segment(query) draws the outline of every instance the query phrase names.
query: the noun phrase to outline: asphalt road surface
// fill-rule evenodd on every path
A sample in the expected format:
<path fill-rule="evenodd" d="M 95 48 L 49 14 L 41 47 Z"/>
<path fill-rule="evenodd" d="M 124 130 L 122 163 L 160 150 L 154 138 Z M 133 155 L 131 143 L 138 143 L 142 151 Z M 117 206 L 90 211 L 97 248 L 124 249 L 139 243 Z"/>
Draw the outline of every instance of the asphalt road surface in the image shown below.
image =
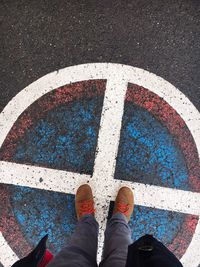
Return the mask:
<path fill-rule="evenodd" d="M 170 1 L 149 0 L 121 1 L 37 1 L 32 0 L 28 1 L 1 1 L 0 16 L 0 61 L 0 106 L 1 110 L 16 93 L 35 80 L 50 72 L 64 67 L 83 63 L 100 62 L 109 62 L 125 64 L 142 68 L 163 77 L 185 93 L 198 109 L 200 109 L 200 35 L 200 2 L 196 0 Z"/>
<path fill-rule="evenodd" d="M 150 0 L 102 1 L 90 0 L 86 1 L 32 0 L 0 0 L 0 113 L 17 93 L 30 84 L 50 72 L 71 66 L 89 63 L 118 63 L 140 68 L 160 76 L 172 84 L 186 96 L 200 112 L 200 0 Z M 52 105 L 53 95 L 45 96 L 18 121 L 0 150 L 0 160 L 25 164 L 31 164 L 92 175 L 93 166 L 104 93 L 104 83 L 94 81 L 94 83 L 78 84 L 63 89 L 64 94 L 59 98 L 59 88 L 56 92 L 57 98 Z M 129 102 L 125 105 L 117 164 L 116 180 L 118 175 L 126 181 L 131 174 L 138 182 L 191 191 L 200 192 L 199 182 L 192 186 L 183 181 L 192 168 L 192 162 L 198 165 L 195 170 L 197 174 L 199 161 L 198 154 L 190 134 L 182 119 L 160 98 L 135 85 L 131 85 L 137 94 L 129 96 Z M 50 228 L 69 220 L 66 228 L 50 233 L 50 248 L 57 253 L 54 243 L 60 248 L 63 244 L 63 233 L 67 232 L 69 236 L 76 222 L 74 212 L 74 197 L 68 196 L 67 209 L 73 211 L 67 217 L 62 217 L 66 211 L 63 205 L 58 215 L 55 206 L 65 201 L 65 196 L 61 193 L 23 187 L 7 186 L 0 184 L 0 197 L 3 201 L 0 205 L 0 227 L 6 240 L 18 257 L 24 256 L 28 249 L 32 248 L 45 231 L 37 232 L 37 229 Z M 183 255 L 193 236 L 198 219 L 197 214 L 188 215 L 152 209 L 141 206 L 136 206 L 134 219 L 131 223 L 136 233 L 141 234 L 150 220 L 149 228 L 155 235 L 165 242 L 179 258 Z M 163 182 L 161 173 L 155 178 L 153 173 L 144 181 L 147 170 L 143 170 L 143 178 L 139 177 L 141 173 L 134 170 L 134 166 L 141 167 L 144 162 L 150 162 L 154 154 L 159 160 L 157 170 L 160 164 L 171 172 L 175 172 L 178 183 Z M 61 148 L 59 141 L 74 151 L 66 155 L 64 151 L 54 149 L 51 153 L 55 156 L 53 160 L 44 148 L 48 146 Z M 80 96 L 76 96 L 72 106 L 67 104 L 66 111 L 62 108 L 68 92 L 79 90 Z M 145 106 L 145 97 L 154 103 L 159 103 L 160 107 L 153 115 L 145 111 L 150 106 Z M 136 135 L 136 127 L 140 136 L 146 132 L 147 139 L 143 140 L 144 150 L 138 142 L 138 136 L 133 140 L 128 137 Z M 161 106 L 170 112 L 171 124 L 167 125 Z M 136 159 L 129 164 L 130 149 L 139 151 Z M 66 129 L 78 138 L 72 142 L 69 136 L 63 136 Z M 60 160 L 64 157 L 74 158 L 70 166 Z M 24 135 L 25 129 L 27 118 L 31 118 L 31 126 Z M 165 156 L 161 161 L 159 147 L 162 147 Z M 47 218 L 54 220 L 53 225 L 46 225 Z M 143 218 L 138 229 L 134 222 L 139 222 L 142 213 Z M 49 112 L 44 114 L 41 107 L 45 106 Z M 177 126 L 182 125 L 182 132 L 176 131 Z M 137 100 L 140 94 L 144 94 L 144 99 Z M 34 224 L 40 216 L 42 223 Z M 137 106 L 133 106 L 131 101 L 137 101 Z M 170 157 L 175 150 L 177 157 Z M 149 153 L 143 154 L 147 146 Z M 55 208 L 54 216 L 49 212 Z M 126 165 L 130 172 L 125 174 Z M 45 206 L 42 217 L 40 211 Z M 42 121 L 37 112 L 43 115 Z M 79 125 L 87 120 L 87 124 Z M 168 232 L 166 225 L 171 227 Z M 143 156 L 146 161 L 140 161 Z M 78 133 L 84 133 L 84 137 Z M 40 178 L 41 184 L 44 178 Z M 33 198 L 37 195 L 38 199 Z"/>

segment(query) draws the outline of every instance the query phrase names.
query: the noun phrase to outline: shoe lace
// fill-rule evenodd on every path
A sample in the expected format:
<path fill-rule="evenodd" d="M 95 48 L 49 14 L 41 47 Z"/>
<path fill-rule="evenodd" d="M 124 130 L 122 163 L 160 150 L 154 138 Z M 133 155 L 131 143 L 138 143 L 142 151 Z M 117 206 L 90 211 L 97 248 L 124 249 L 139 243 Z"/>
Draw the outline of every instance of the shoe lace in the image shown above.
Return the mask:
<path fill-rule="evenodd" d="M 125 204 L 118 202 L 117 205 L 117 211 L 126 215 L 128 215 L 129 207 L 130 205 L 129 204 Z"/>
<path fill-rule="evenodd" d="M 91 200 L 86 200 L 78 202 L 80 203 L 80 216 L 82 216 L 86 214 L 91 214 L 95 212 L 94 206 L 94 202 Z"/>

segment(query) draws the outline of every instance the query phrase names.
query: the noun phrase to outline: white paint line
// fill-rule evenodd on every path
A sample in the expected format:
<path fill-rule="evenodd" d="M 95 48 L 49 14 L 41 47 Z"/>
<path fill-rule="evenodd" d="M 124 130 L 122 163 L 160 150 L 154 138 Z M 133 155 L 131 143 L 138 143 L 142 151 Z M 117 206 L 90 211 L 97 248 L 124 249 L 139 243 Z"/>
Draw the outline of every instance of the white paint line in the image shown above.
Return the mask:
<path fill-rule="evenodd" d="M 98 242 L 97 259 L 98 264 L 101 262 L 103 249 L 104 243 L 104 235 L 106 227 L 108 213 L 109 209 L 110 201 L 109 202 L 107 198 L 101 199 L 95 198 L 96 206 L 96 219 L 99 223 L 99 229 Z"/>
<path fill-rule="evenodd" d="M 200 155 L 200 115 L 198 111 L 186 97 L 186 96 L 172 85 L 161 78 L 144 70 L 124 65 L 108 63 L 94 63 L 70 67 L 63 69 L 58 72 L 54 72 L 47 75 L 38 80 L 27 87 L 14 97 L 8 104 L 0 115 L 0 147 L 13 124 L 24 110 L 35 101 L 43 95 L 58 87 L 71 83 L 81 81 L 95 79 L 102 79 L 113 78 L 114 81 L 110 83 L 114 86 L 115 77 L 118 77 L 118 81 L 122 86 L 128 82 L 138 84 L 150 90 L 166 100 L 182 117 L 191 132 L 196 143 Z M 141 205 L 154 206 L 157 208 L 165 208 L 171 210 L 194 212 L 199 213 L 199 204 L 196 193 L 172 190 L 167 192 L 165 188 L 160 188 L 146 187 L 147 194 L 144 194 L 144 185 L 140 184 L 132 184 L 135 188 L 136 198 L 135 202 Z M 109 168 L 105 163 L 105 172 L 100 167 L 103 161 L 109 161 L 109 153 L 105 153 L 106 147 L 103 147 L 103 142 L 106 137 L 103 130 L 98 143 L 100 152 L 95 162 L 95 171 L 93 179 L 91 179 L 91 183 L 94 183 L 95 191 L 97 198 L 103 201 L 102 192 L 98 193 L 97 187 L 100 192 L 103 188 L 115 188 L 114 184 L 119 187 L 118 182 L 112 182 L 114 166 L 115 162 L 112 157 L 111 163 L 114 165 Z M 41 185 L 37 182 L 38 177 L 33 176 L 36 180 L 32 183 L 38 188 L 62 192 L 74 192 L 74 188 L 89 178 L 78 174 L 67 173 L 62 175 L 58 170 L 60 177 L 65 179 L 60 179 L 60 186 L 53 178 L 53 182 L 49 180 L 50 185 L 41 183 Z M 185 258 L 192 259 L 196 257 L 196 262 L 200 262 L 199 247 L 194 245 L 199 236 L 198 227 L 186 254 Z M 185 199 L 191 200 L 194 196 L 194 200 L 191 204 L 197 203 L 197 208 L 183 207 L 182 204 Z M 113 111 L 124 107 L 121 105 L 122 97 L 120 93 L 117 101 L 121 104 L 110 109 Z M 114 139 L 111 154 L 113 156 L 116 150 L 115 145 L 117 142 L 117 133 Z M 120 119 L 118 126 L 121 125 L 121 112 L 119 117 L 115 116 L 111 118 L 116 124 L 116 120 Z M 178 199 L 183 202 L 173 204 L 175 199 L 177 199 L 174 192 L 178 194 Z M 28 177 L 23 179 L 29 179 L 26 183 L 27 186 L 33 182 Z M 105 220 L 105 212 L 103 212 L 99 219 Z M 4 180 L 8 179 L 9 170 L 6 175 L 2 176 Z M 12 183 L 17 184 L 19 180 L 17 182 L 10 177 Z M 109 119 L 109 111 L 104 117 Z M 25 173 L 22 172 L 20 177 L 25 177 Z M 158 198 L 158 194 L 162 198 L 155 202 Z M 109 176 L 99 176 L 104 173 Z M 63 180 L 73 180 L 68 183 Z M 198 267 L 195 265 L 190 265 L 190 267 Z M 138 195 L 143 193 L 142 198 Z M 107 204 L 105 210 L 109 209 Z M 170 198 L 166 195 L 170 193 Z M 162 204 L 162 199 L 166 203 Z M 114 191 L 111 195 L 112 200 Z M 113 95 L 111 99 L 116 98 Z M 102 117 L 102 126 L 104 119 Z M 46 182 L 48 179 L 46 173 Z M 107 189 L 103 191 L 108 193 Z M 57 174 L 54 171 L 53 175 Z M 78 180 L 77 184 L 75 180 Z"/>
<path fill-rule="evenodd" d="M 97 150 L 96 154 L 94 167 L 93 178 L 97 187 L 96 194 L 99 195 L 105 196 L 105 186 L 109 179 L 113 180 L 116 162 L 116 158 L 118 150 L 119 141 L 124 105 L 125 96 L 127 88 L 127 83 L 122 80 L 122 77 L 111 75 L 107 81 L 106 89 L 103 106 L 100 127 L 98 138 Z"/>
<path fill-rule="evenodd" d="M 134 192 L 135 205 L 139 205 L 149 207 L 177 212 L 195 215 L 200 215 L 200 193 L 193 192 L 189 191 L 179 190 L 171 188 L 157 186 L 144 184 L 140 183 L 135 183 L 127 181 L 114 180 L 112 184 L 112 192 L 109 193 L 113 195 L 120 186 L 127 186 L 131 188 Z"/>
<path fill-rule="evenodd" d="M 135 204 L 144 206 L 173 211 L 195 215 L 200 215 L 200 193 L 174 189 L 157 186 L 118 180 L 109 180 L 109 179 L 100 185 L 100 181 L 93 180 L 89 175 L 75 173 L 47 168 L 26 165 L 8 162 L 0 161 L 0 183 L 11 184 L 52 191 L 75 194 L 76 190 L 81 184 L 89 182 L 92 187 L 96 199 L 105 205 L 110 201 L 114 201 L 117 192 L 121 186 L 129 186 L 134 192 L 135 200 Z M 97 212 L 97 217 L 98 221 L 102 221 L 103 217 L 99 217 Z M 97 193 L 99 187 L 99 191 L 103 191 L 103 194 Z M 43 181 L 39 182 L 42 177 Z"/>
<path fill-rule="evenodd" d="M 98 203 L 96 210 L 96 218 L 100 223 L 98 243 L 98 251 L 97 256 L 98 264 L 101 260 L 102 252 L 103 252 L 104 234 L 106 228 L 107 218 L 109 207 L 110 202 L 109 191 L 109 180 L 113 181 L 114 171 L 115 173 L 116 158 L 118 150 L 120 135 L 124 106 L 124 102 L 127 89 L 127 82 L 123 80 L 123 76 L 117 75 L 114 73 L 110 74 L 107 78 L 106 89 L 105 93 L 104 100 L 101 117 L 100 128 L 98 136 L 98 140 L 95 159 L 93 175 L 92 177 L 94 194 L 97 199 Z"/>
<path fill-rule="evenodd" d="M 184 267 L 195 267 L 199 266 L 200 260 L 199 262 L 200 256 L 200 251 L 199 247 L 200 239 L 200 222 L 199 220 L 195 230 L 195 234 L 194 234 L 191 242 L 189 246 L 186 251 L 186 252 L 181 259 L 181 263 L 182 263 Z M 194 253 L 195 251 L 195 255 Z"/>
<path fill-rule="evenodd" d="M 5 267 L 11 266 L 13 264 L 18 260 L 20 259 L 17 256 L 10 247 L 7 243 L 3 236 L 1 232 L 0 233 L 0 261 L 3 265 Z"/>
<path fill-rule="evenodd" d="M 77 173 L 74 173 L 58 170 L 47 168 L 39 167 L 28 165 L 9 162 L 0 161 L 0 183 L 10 184 L 30 187 L 40 189 L 60 192 L 74 194 L 76 190 L 81 184 L 85 183 L 92 178 L 88 175 L 81 174 Z M 40 180 L 41 179 L 44 181 L 40 182 Z"/>
<path fill-rule="evenodd" d="M 47 93 L 58 87 L 68 84 L 80 81 L 96 79 L 106 79 L 107 74 L 104 68 L 106 64 L 95 68 L 96 63 L 93 65 L 88 64 L 82 65 L 69 67 L 58 71 L 53 72 L 44 76 L 31 84 L 21 91 L 9 102 L 0 115 L 0 133 L 1 131 L 0 140 L 0 147 L 9 131 L 17 119 L 25 109 L 42 96 Z"/>
<path fill-rule="evenodd" d="M 185 122 L 194 138 L 195 142 L 197 146 L 198 152 L 200 155 L 200 113 L 196 108 L 185 95 L 174 86 L 162 78 L 152 73 L 148 73 L 147 71 L 141 69 L 128 67 L 126 70 L 126 76 L 128 82 L 143 86 L 164 99 L 169 105 L 175 109 Z M 135 74 L 132 73 L 135 72 Z"/>
<path fill-rule="evenodd" d="M 0 130 L 1 134 L 0 139 L 0 147 L 13 124 L 24 110 L 43 95 L 53 90 L 54 89 L 67 84 L 80 81 L 96 79 L 106 79 L 114 74 L 123 77 L 123 81 L 137 84 L 147 88 L 161 97 L 162 97 L 181 115 L 191 132 L 196 142 L 199 153 L 200 155 L 200 115 L 198 111 L 185 95 L 170 83 L 152 73 L 138 68 L 119 64 L 107 63 L 93 63 L 89 64 L 86 64 L 65 68 L 46 75 L 34 82 L 21 91 L 9 102 L 0 115 Z"/>

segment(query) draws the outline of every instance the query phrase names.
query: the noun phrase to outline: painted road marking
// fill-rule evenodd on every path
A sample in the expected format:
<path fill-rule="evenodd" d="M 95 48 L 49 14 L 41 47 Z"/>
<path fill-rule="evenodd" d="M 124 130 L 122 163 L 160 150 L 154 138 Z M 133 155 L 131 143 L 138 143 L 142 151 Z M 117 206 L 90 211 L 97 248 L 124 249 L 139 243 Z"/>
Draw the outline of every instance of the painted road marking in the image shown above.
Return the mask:
<path fill-rule="evenodd" d="M 94 191 L 95 198 L 99 201 L 100 205 L 97 205 L 96 208 L 97 219 L 100 223 L 99 228 L 99 260 L 103 250 L 104 234 L 106 228 L 107 216 L 109 208 L 111 192 L 110 192 L 109 188 L 112 188 L 114 174 L 116 161 L 116 157 L 118 149 L 122 119 L 124 107 L 124 101 L 128 84 L 126 81 L 123 81 L 123 77 L 118 76 L 114 73 L 107 82 L 103 106 L 98 140 L 96 157 L 95 160 L 93 175 L 92 177 L 95 190 Z"/>
<path fill-rule="evenodd" d="M 47 168 L 15 163 L 0 161 L 0 183 L 12 184 L 34 188 L 65 193 L 74 194 L 79 185 L 88 182 L 91 184 L 97 185 L 95 180 L 91 179 L 90 175 L 81 174 L 58 170 Z M 119 187 L 126 185 L 130 187 L 134 190 L 135 196 L 135 204 L 138 205 L 172 211 L 196 215 L 200 216 L 200 193 L 193 192 L 182 190 L 138 183 L 113 179 L 109 181 L 105 179 L 104 183 L 109 187 L 107 192 L 110 196 L 109 200 L 114 202 L 116 193 Z M 95 197 L 104 201 L 104 197 L 100 191 Z M 42 182 L 40 182 L 40 178 L 44 178 Z M 96 188 L 102 188 L 99 184 Z"/>
<path fill-rule="evenodd" d="M 6 107 L 0 115 L 0 119 L 1 123 L 0 128 L 2 134 L 0 138 L 0 145 L 1 145 L 10 129 L 19 116 L 27 107 L 44 94 L 58 87 L 74 82 L 93 79 L 107 79 L 107 88 L 103 108 L 101 122 L 101 129 L 99 134 L 98 147 L 98 153 L 96 154 L 94 174 L 90 182 L 94 190 L 97 201 L 97 205 L 100 216 L 98 218 L 99 222 L 104 222 L 100 232 L 100 236 L 99 257 L 102 249 L 103 232 L 105 227 L 105 222 L 108 211 L 108 205 L 104 205 L 106 199 L 102 196 L 111 196 L 110 199 L 114 199 L 115 190 L 122 184 L 130 185 L 134 187 L 136 198 L 136 203 L 148 206 L 153 203 L 155 208 L 161 208 L 162 205 L 171 210 L 175 210 L 177 204 L 180 212 L 183 208 L 187 214 L 192 211 L 199 215 L 199 206 L 198 193 L 195 193 L 172 189 L 132 183 L 113 179 L 113 175 L 115 167 L 115 157 L 117 153 L 121 123 L 121 119 L 123 114 L 124 96 L 128 82 L 142 85 L 162 97 L 178 112 L 185 121 L 193 136 L 198 149 L 200 149 L 200 117 L 198 112 L 188 99 L 172 85 L 160 78 L 143 70 L 127 66 L 116 64 L 98 64 L 89 64 L 76 66 L 64 69 L 60 71 L 49 74 L 35 82 L 20 92 Z M 185 266 L 197 267 L 200 261 L 200 253 L 196 244 L 200 236 L 199 222 L 192 240 L 185 254 L 181 260 Z M 110 158 L 107 156 L 105 144 L 106 140 L 111 141 L 111 154 L 111 164 L 106 164 L 102 169 L 102 158 L 104 163 L 106 157 L 108 163 Z M 111 118 L 117 114 L 114 121 L 117 121 L 113 129 L 108 129 L 106 122 L 109 123 Z M 190 204 L 196 210 L 190 210 L 191 207 L 183 207 L 187 201 L 186 194 L 188 201 L 195 201 Z M 16 173 L 17 165 L 15 165 L 13 176 L 14 177 L 13 184 L 17 184 L 16 179 L 18 179 Z M 71 192 L 74 184 L 74 178 L 69 183 L 69 192 Z M 6 254 L 5 249 L 1 256 L 3 263 L 7 261 L 5 257 Z M 146 197 L 140 199 L 139 195 L 141 190 L 146 193 Z M 107 133 L 109 134 L 113 132 L 113 139 L 107 139 Z M 158 193 L 161 195 L 163 202 L 159 200 L 156 204 L 156 198 L 158 201 Z M 79 175 L 80 181 L 89 177 Z M 23 164 L 18 170 L 23 174 Z M 121 85 L 116 92 L 114 85 Z M 7 168 L 4 176 L 10 173 Z M 2 168 L 5 167 L 5 162 L 2 162 Z M 180 201 L 174 204 L 174 199 Z M 168 194 L 174 192 L 175 194 L 169 196 Z M 65 178 L 67 173 L 62 172 Z M 103 184 L 102 177 L 106 178 Z M 62 191 L 68 192 L 65 187 Z M 70 177 L 72 178 L 74 174 L 70 173 Z M 150 197 L 149 190 L 153 193 Z M 20 99 L 24 99 L 23 104 Z M 61 177 L 61 171 L 58 171 Z M 55 187 L 50 190 L 56 190 Z M 194 259 L 191 264 L 191 258 Z M 9 262 L 13 262 L 12 258 Z M 112 94 L 115 92 L 116 96 Z M 194 196 L 196 198 L 191 200 Z"/>
<path fill-rule="evenodd" d="M 1 254 L 0 261 L 1 259 L 4 266 L 11 266 L 11 261 L 12 259 L 12 263 L 13 263 L 18 260 L 18 257 L 17 256 L 8 245 L 1 232 L 0 233 L 0 248 Z M 7 255 L 1 255 L 3 253 L 3 252 Z"/>

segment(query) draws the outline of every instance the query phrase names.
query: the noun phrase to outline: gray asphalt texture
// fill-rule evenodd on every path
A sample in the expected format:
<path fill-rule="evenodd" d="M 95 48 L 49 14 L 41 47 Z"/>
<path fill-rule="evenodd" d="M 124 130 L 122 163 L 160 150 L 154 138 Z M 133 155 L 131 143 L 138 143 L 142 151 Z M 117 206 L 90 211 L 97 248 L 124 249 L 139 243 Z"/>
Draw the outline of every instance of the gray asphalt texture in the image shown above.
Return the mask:
<path fill-rule="evenodd" d="M 115 0 L 104 0 L 100 1 L 94 0 L 83 1 L 71 0 L 67 1 L 57 0 L 0 0 L 0 112 L 9 101 L 22 89 L 37 79 L 48 73 L 65 67 L 84 63 L 101 62 L 109 62 L 125 64 L 145 69 L 158 75 L 170 82 L 183 92 L 200 111 L 200 0 L 194 0 Z"/>
<path fill-rule="evenodd" d="M 87 1 L 29 0 L 0 0 L 0 110 L 2 110 L 12 97 L 26 86 L 37 79 L 54 70 L 77 64 L 95 62 L 111 62 L 127 64 L 132 66 L 139 67 L 154 73 L 166 79 L 186 94 L 196 107 L 200 110 L 200 0 L 168 0 L 164 1 L 156 0 L 101 1 L 91 0 Z"/>

